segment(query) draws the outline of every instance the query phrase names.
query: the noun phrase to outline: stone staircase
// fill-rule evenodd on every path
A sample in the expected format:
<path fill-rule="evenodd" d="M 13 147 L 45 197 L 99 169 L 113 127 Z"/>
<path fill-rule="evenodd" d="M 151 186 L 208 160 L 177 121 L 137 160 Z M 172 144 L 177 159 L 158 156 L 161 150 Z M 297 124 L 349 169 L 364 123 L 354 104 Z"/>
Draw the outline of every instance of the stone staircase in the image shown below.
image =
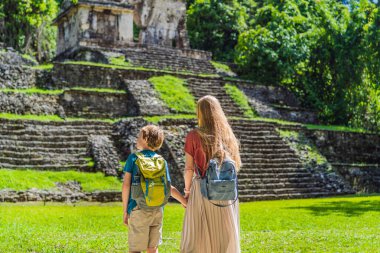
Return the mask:
<path fill-rule="evenodd" d="M 91 135 L 111 135 L 112 128 L 110 124 L 99 122 L 93 122 L 89 121 L 83 122 L 78 121 L 72 122 L 45 122 L 12 120 L 6 120 L 2 119 L 0 130 L 0 168 L 19 169 L 52 170 L 56 171 L 71 170 L 92 171 L 93 169 L 88 163 L 87 155 L 88 137 Z"/>
<path fill-rule="evenodd" d="M 244 201 L 276 199 L 299 198 L 318 197 L 339 194 L 326 190 L 308 170 L 303 167 L 296 154 L 278 134 L 275 130 L 275 125 L 271 123 L 240 120 L 235 120 L 231 122 L 235 133 L 241 144 L 241 157 L 243 165 L 239 175 L 239 189 L 240 199 Z"/>
<path fill-rule="evenodd" d="M 275 128 L 277 124 L 264 122 L 245 120 L 232 120 L 231 123 L 235 134 L 240 141 L 241 149 L 241 157 L 243 165 L 238 175 L 239 181 L 239 199 L 242 201 L 301 198 L 317 197 L 342 194 L 329 191 L 313 174 L 303 167 L 296 154 L 278 134 Z M 171 173 L 176 175 L 176 179 L 181 178 L 175 182 L 177 187 L 183 186 L 182 173 L 184 166 L 184 153 L 183 149 L 185 137 L 188 132 L 196 126 L 195 120 L 171 120 L 167 119 L 159 123 L 161 127 L 165 130 L 166 142 L 172 157 L 170 167 Z"/>
<path fill-rule="evenodd" d="M 206 95 L 211 95 L 216 97 L 220 102 L 223 109 L 227 116 L 244 117 L 244 113 L 234 102 L 231 98 L 226 92 L 224 88 L 224 82 L 221 80 L 210 79 L 188 78 L 187 81 L 187 86 L 190 90 L 196 100 Z"/>
<path fill-rule="evenodd" d="M 126 49 L 124 53 L 127 60 L 136 66 L 141 66 L 146 68 L 188 72 L 197 73 L 209 73 L 213 74 L 217 72 L 208 59 L 198 59 L 190 57 L 183 55 L 181 55 L 181 51 L 173 49 L 165 48 L 135 48 L 133 49 Z"/>

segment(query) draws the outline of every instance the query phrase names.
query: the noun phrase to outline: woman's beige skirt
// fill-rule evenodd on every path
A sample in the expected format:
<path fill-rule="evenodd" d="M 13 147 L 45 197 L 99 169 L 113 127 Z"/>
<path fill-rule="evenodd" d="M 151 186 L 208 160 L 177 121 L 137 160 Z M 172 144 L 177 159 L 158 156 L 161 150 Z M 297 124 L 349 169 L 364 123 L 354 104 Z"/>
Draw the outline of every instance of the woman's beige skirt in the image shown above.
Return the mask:
<path fill-rule="evenodd" d="M 181 253 L 236 253 L 240 252 L 240 243 L 239 204 L 237 200 L 233 205 L 226 207 L 218 207 L 214 205 L 207 199 L 202 196 L 200 189 L 200 179 L 195 178 L 193 181 L 184 219 L 181 244 Z M 226 204 L 225 200 L 224 202 L 213 202 L 216 203 L 221 203 Z"/>

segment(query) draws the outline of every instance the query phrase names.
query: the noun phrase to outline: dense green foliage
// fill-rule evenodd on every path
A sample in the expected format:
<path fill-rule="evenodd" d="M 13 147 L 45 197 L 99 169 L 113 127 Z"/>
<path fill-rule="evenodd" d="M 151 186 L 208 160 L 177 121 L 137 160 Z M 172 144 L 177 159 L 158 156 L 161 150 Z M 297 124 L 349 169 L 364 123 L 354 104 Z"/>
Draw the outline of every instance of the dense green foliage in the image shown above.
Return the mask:
<path fill-rule="evenodd" d="M 49 59 L 53 56 L 55 51 L 56 29 L 51 25 L 52 21 L 56 16 L 58 11 L 58 4 L 56 0 L 2 0 L 0 7 L 0 16 L 3 16 L 4 22 L 4 32 L 1 39 L 4 41 L 7 46 L 11 46 L 20 51 L 31 55 L 35 55 L 38 60 L 41 61 Z"/>
<path fill-rule="evenodd" d="M 16 170 L 0 169 L 0 189 L 27 190 L 33 188 L 50 190 L 54 188 L 56 182 L 66 183 L 68 181 L 76 181 L 81 184 L 83 191 L 90 192 L 97 190 L 121 190 L 121 181 L 115 177 L 107 177 L 102 173 L 90 173 L 74 171 L 47 171 L 25 170 Z"/>
<path fill-rule="evenodd" d="M 164 76 L 159 76 L 150 78 L 149 80 L 153 85 L 155 89 L 159 94 L 161 99 L 165 102 L 170 109 L 177 113 L 184 113 L 195 114 L 195 100 L 194 98 L 186 86 L 184 80 L 170 75 L 166 75 Z"/>
<path fill-rule="evenodd" d="M 188 9 L 187 25 L 191 46 L 197 48 L 209 51 L 211 51 L 216 59 L 221 60 L 233 60 L 234 56 L 234 50 L 239 34 L 245 27 L 245 13 L 243 9 L 240 5 L 237 0 L 222 1 L 216 0 L 196 0 Z"/>
<path fill-rule="evenodd" d="M 255 202 L 240 204 L 241 246 L 243 252 L 377 252 L 380 247 L 379 223 L 380 215 L 380 196 L 356 197 Z M 127 252 L 128 248 L 127 237 L 127 228 L 122 223 L 122 210 L 121 203 L 79 203 L 72 205 L 53 203 L 47 203 L 45 207 L 40 203 L 23 203 L 17 204 L 1 203 L 0 208 L 0 252 Z M 163 233 L 163 244 L 159 247 L 160 252 L 178 252 L 180 242 L 184 210 L 179 204 L 169 204 L 165 209 Z"/>
<path fill-rule="evenodd" d="M 190 5 L 188 26 L 192 45 L 199 48 L 213 51 L 216 59 L 230 59 L 233 54 L 241 74 L 253 80 L 266 84 L 281 84 L 297 94 L 303 103 L 319 112 L 319 119 L 326 124 L 338 124 L 364 128 L 374 131 L 380 131 L 380 41 L 380 7 L 368 0 L 337 1 L 323 0 L 290 0 L 286 1 L 278 0 L 205 1 L 199 0 Z M 231 14 L 240 13 L 239 19 Z M 201 24 L 202 19 L 208 21 Z"/>

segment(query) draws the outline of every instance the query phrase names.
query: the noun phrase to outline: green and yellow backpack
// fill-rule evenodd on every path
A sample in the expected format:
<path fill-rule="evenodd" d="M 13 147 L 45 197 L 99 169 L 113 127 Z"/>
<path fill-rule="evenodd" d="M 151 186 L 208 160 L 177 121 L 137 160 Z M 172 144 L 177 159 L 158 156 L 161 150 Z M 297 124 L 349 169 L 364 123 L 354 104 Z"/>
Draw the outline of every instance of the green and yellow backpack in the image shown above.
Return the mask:
<path fill-rule="evenodd" d="M 133 200 L 136 200 L 138 206 L 143 209 L 152 209 L 163 206 L 167 203 L 169 198 L 171 194 L 170 190 L 171 186 L 167 173 L 166 168 L 166 162 L 164 158 L 156 153 L 153 157 L 146 157 L 141 151 L 136 153 L 137 158 L 135 162 L 138 169 L 137 176 L 141 180 L 135 180 L 137 183 L 132 184 L 131 191 Z"/>

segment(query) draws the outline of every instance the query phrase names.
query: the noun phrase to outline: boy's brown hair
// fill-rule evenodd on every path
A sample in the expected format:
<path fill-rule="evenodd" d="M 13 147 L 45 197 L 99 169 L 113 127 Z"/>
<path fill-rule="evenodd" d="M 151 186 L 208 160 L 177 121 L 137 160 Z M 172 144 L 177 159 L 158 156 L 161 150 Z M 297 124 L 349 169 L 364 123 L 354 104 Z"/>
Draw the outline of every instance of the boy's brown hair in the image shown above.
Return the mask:
<path fill-rule="evenodd" d="M 140 131 L 144 140 L 147 142 L 148 146 L 154 150 L 155 150 L 159 149 L 162 145 L 164 140 L 164 131 L 157 126 L 153 125 L 146 125 L 148 126 L 144 126 Z"/>

